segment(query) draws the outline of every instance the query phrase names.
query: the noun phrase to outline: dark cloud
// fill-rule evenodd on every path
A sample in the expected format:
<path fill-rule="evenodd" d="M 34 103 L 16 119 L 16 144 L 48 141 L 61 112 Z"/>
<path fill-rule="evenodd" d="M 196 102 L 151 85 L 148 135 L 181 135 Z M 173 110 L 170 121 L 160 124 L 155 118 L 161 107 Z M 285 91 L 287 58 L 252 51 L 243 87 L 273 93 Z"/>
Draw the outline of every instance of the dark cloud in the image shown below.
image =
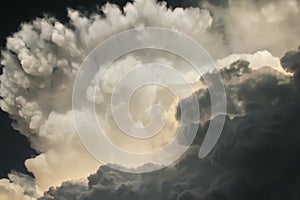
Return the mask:
<path fill-rule="evenodd" d="M 87 190 L 87 187 L 82 184 L 67 182 L 65 183 L 63 183 L 60 188 L 54 189 L 55 188 L 50 188 L 46 195 L 41 199 L 47 200 L 56 199 L 63 200 L 67 200 L 71 199 L 73 200 L 77 199 L 78 194 L 79 194 L 83 191 Z"/>
<path fill-rule="evenodd" d="M 228 93 L 228 100 L 231 105 L 228 111 L 232 114 L 242 114 L 235 117 L 226 117 L 226 122 L 221 137 L 212 152 L 204 159 L 198 159 L 199 148 L 209 123 L 200 124 L 197 136 L 193 144 L 187 152 L 178 162 L 171 166 L 155 172 L 142 174 L 132 174 L 117 171 L 106 166 L 101 166 L 98 172 L 88 177 L 88 186 L 86 187 L 81 184 L 64 183 L 61 187 L 51 189 L 39 200 L 54 199 L 58 200 L 65 199 L 95 200 L 100 198 L 107 199 L 133 199 L 170 199 L 187 200 L 191 199 L 212 200 L 240 199 L 249 200 L 269 199 L 276 200 L 282 199 L 295 200 L 300 198 L 300 160 L 300 120 L 298 116 L 300 111 L 299 100 L 299 95 L 289 77 L 266 67 L 259 70 L 249 70 L 247 61 L 237 61 L 221 72 L 226 82 L 226 89 Z M 282 63 L 290 63 L 290 67 L 294 65 L 296 57 L 289 54 L 282 59 Z M 235 108 L 236 104 L 242 107 L 245 113 L 236 113 L 240 109 Z M 200 103 L 206 97 L 198 95 Z M 290 68 L 284 64 L 286 68 Z"/>
<path fill-rule="evenodd" d="M 270 67 L 263 67 L 259 70 L 253 70 L 249 68 L 249 62 L 244 60 L 238 60 L 226 68 L 220 71 L 222 78 L 224 82 L 227 99 L 227 114 L 232 117 L 232 116 L 243 115 L 255 111 L 268 108 L 272 109 L 275 106 L 285 104 L 289 104 L 298 100 L 299 96 L 292 83 L 293 81 L 293 77 L 286 76 Z M 209 92 L 205 89 L 200 89 L 197 93 L 202 122 L 207 120 L 210 116 L 210 105 L 211 105 Z M 193 113 L 194 108 L 190 106 L 184 106 L 190 109 L 185 113 Z M 190 104 L 191 99 L 187 98 L 181 103 Z M 176 118 L 179 119 L 181 114 L 179 107 Z M 216 76 L 215 72 L 206 75 L 209 80 L 209 76 Z"/>
<path fill-rule="evenodd" d="M 228 199 L 298 199 L 300 194 L 299 191 L 300 175 L 299 170 L 300 162 L 296 158 L 300 156 L 300 150 L 299 146 L 300 138 L 299 130 L 300 130 L 299 120 L 297 116 L 300 110 L 299 105 L 286 105 L 282 106 L 277 106 L 271 109 L 263 109 L 252 112 L 244 117 L 231 120 L 226 124 L 222 137 L 219 141 L 218 145 L 211 156 L 211 160 L 215 167 L 223 171 L 215 181 L 207 196 L 211 196 L 215 193 L 220 193 Z"/>
<path fill-rule="evenodd" d="M 281 65 L 288 71 L 294 73 L 293 79 L 295 86 L 296 87 L 298 91 L 300 88 L 300 45 L 298 49 L 299 50 L 291 51 L 287 52 L 281 59 Z"/>
<path fill-rule="evenodd" d="M 294 51 L 290 51 L 285 54 L 281 59 L 281 63 L 282 67 L 283 67 L 287 70 L 291 72 L 296 72 L 300 71 L 300 47 L 299 45 L 299 49 Z"/>
<path fill-rule="evenodd" d="M 300 110 L 300 106 L 290 106 L 279 106 L 275 108 L 257 111 L 251 113 L 244 117 L 238 117 L 231 120 L 227 118 L 223 133 L 215 149 L 208 158 L 201 160 L 198 159 L 197 154 L 199 149 L 196 143 L 179 162 L 172 167 L 148 174 L 129 174 L 116 171 L 105 166 L 101 167 L 97 173 L 89 177 L 89 183 L 88 188 L 84 188 L 79 184 L 75 187 L 73 184 L 71 191 L 78 191 L 76 198 L 89 200 L 101 198 L 106 199 L 199 199 L 207 200 L 232 199 L 299 199 L 300 175 L 298 170 L 300 166 L 299 155 L 300 157 L 300 146 L 299 148 L 300 137 L 299 133 L 300 127 L 299 119 L 296 117 Z M 69 196 L 69 189 L 68 184 L 63 184 L 59 189 L 52 189 L 46 194 L 55 197 L 52 199 L 75 199 L 66 197 L 65 190 Z M 205 128 L 199 131 L 200 136 L 202 132 L 204 132 Z M 75 188 L 82 188 L 81 191 Z"/>

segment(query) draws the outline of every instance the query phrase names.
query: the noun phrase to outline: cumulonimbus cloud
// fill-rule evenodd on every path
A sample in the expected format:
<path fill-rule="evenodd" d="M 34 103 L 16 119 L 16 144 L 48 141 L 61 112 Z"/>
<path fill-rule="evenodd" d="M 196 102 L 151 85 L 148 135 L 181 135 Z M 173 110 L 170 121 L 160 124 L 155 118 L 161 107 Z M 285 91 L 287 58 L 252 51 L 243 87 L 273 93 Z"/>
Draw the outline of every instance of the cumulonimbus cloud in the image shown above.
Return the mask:
<path fill-rule="evenodd" d="M 156 3 L 155 1 L 137 0 L 121 9 L 114 4 L 106 4 L 101 10 L 104 14 L 93 14 L 89 16 L 85 16 L 75 10 L 69 9 L 68 15 L 70 20 L 67 24 L 63 24 L 51 17 L 40 18 L 22 25 L 19 31 L 7 39 L 6 49 L 2 51 L 2 58 L 1 63 L 4 67 L 1 77 L 1 108 L 10 114 L 15 121 L 14 128 L 27 137 L 34 149 L 40 154 L 36 157 L 28 159 L 25 163 L 28 170 L 33 172 L 38 189 L 43 191 L 52 186 L 58 186 L 64 181 L 84 178 L 96 171 L 100 164 L 89 155 L 79 141 L 74 126 L 72 116 L 72 92 L 73 82 L 77 71 L 83 59 L 97 44 L 116 33 L 133 28 L 149 26 L 168 28 L 180 31 L 190 36 L 204 46 L 218 62 L 220 68 L 228 67 L 231 63 L 239 59 L 244 59 L 250 62 L 250 73 L 244 73 L 239 65 L 235 72 L 227 71 L 226 73 L 242 74 L 240 76 L 226 80 L 229 97 L 229 109 L 231 116 L 244 115 L 257 109 L 263 109 L 271 100 L 274 105 L 284 103 L 284 99 L 294 92 L 289 84 L 290 76 L 277 71 L 284 72 L 277 57 L 271 56 L 280 54 L 289 49 L 295 48 L 294 44 L 299 42 L 300 29 L 298 25 L 299 13 L 299 5 L 297 1 L 288 1 L 286 4 L 278 1 L 261 1 L 258 6 L 251 1 L 243 3 L 233 1 L 225 7 L 221 7 L 208 4 L 206 8 L 210 10 L 195 8 L 179 8 L 171 9 L 167 8 L 165 3 Z M 119 61 L 119 67 L 125 69 L 133 63 L 142 63 L 144 59 L 161 61 L 165 58 L 158 57 L 148 58 L 144 53 L 140 55 L 130 55 Z M 203 91 L 199 91 L 199 102 L 206 103 L 207 94 Z M 173 56 L 162 61 L 172 65 L 180 65 L 185 64 L 172 60 Z M 15 186 L 3 179 L 3 184 L 6 188 Z M 108 78 L 106 86 L 110 86 L 112 79 Z M 264 66 L 269 66 L 276 70 L 265 68 L 259 69 Z M 27 192 L 17 189 L 18 193 L 24 194 Z M 284 97 L 278 96 L 278 92 L 287 95 Z M 277 7 L 279 13 L 274 13 Z M 266 89 L 270 94 L 265 94 Z M 82 190 L 87 190 L 83 185 Z M 257 27 L 253 33 L 253 27 Z M 253 96 L 254 91 L 257 95 Z"/>
<path fill-rule="evenodd" d="M 249 62 L 240 60 L 220 71 L 226 83 L 229 104 L 228 116 L 220 139 L 212 152 L 204 159 L 197 159 L 198 151 L 206 131 L 208 122 L 200 126 L 196 140 L 185 155 L 175 164 L 159 171 L 145 174 L 131 174 L 118 171 L 103 165 L 97 172 L 88 177 L 88 186 L 71 182 L 64 182 L 61 187 L 49 189 L 40 200 L 61 199 L 95 199 L 99 197 L 110 199 L 197 199 L 205 200 L 232 199 L 267 199 L 296 198 L 300 195 L 298 190 L 300 178 L 298 171 L 300 164 L 297 158 L 300 154 L 299 144 L 300 138 L 298 133 L 300 129 L 297 116 L 299 111 L 299 94 L 293 81 L 295 77 L 281 73 L 269 67 L 265 67 L 255 70 L 249 69 Z M 300 56 L 292 57 L 297 52 L 290 52 L 283 58 L 282 62 L 296 63 Z M 201 105 L 207 104 L 206 90 L 198 91 Z M 185 126 L 195 126 L 196 124 L 190 123 Z"/>

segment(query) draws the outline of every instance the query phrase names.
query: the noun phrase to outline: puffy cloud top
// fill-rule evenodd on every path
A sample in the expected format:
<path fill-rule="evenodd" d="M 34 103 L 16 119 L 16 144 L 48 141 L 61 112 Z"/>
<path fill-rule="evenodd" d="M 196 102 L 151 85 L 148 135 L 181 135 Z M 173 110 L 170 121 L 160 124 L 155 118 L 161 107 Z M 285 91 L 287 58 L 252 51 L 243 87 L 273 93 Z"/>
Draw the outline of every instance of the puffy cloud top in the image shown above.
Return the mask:
<path fill-rule="evenodd" d="M 299 199 L 299 174 L 295 169 L 300 165 L 295 158 L 299 157 L 298 120 L 297 116 L 299 95 L 299 50 L 289 52 L 280 60 L 276 57 L 299 42 L 299 1 L 290 0 L 286 1 L 212 1 L 208 4 L 202 2 L 205 9 L 195 8 L 168 8 L 164 2 L 158 3 L 152 0 L 138 0 L 121 8 L 109 3 L 101 8 L 101 14 L 84 15 L 78 11 L 69 9 L 68 14 L 70 21 L 64 24 L 51 17 L 38 18 L 21 26 L 19 31 L 8 38 L 6 48 L 1 52 L 2 56 L 1 63 L 4 67 L 1 77 L 1 109 L 9 113 L 15 121 L 13 127 L 26 136 L 39 155 L 26 161 L 26 166 L 34 175 L 38 190 L 45 191 L 51 186 L 57 186 L 68 180 L 59 188 L 52 187 L 41 199 L 94 199 L 100 196 L 110 199 L 150 199 L 154 196 L 158 199 L 235 199 Z M 115 33 L 133 28 L 151 26 L 168 28 L 185 33 L 203 45 L 216 59 L 225 83 L 228 99 L 228 117 L 222 138 L 210 156 L 202 160 L 197 159 L 198 146 L 193 146 L 187 154 L 173 166 L 153 174 L 134 175 L 122 173 L 104 166 L 88 178 L 88 185 L 71 181 L 84 178 L 93 173 L 99 168 L 100 164 L 86 152 L 79 140 L 73 123 L 72 112 L 72 91 L 74 79 L 84 57 L 99 43 Z M 13 199 L 37 199 L 31 187 L 25 187 L 24 182 L 12 177 L 0 180 L 0 198 Z M 201 87 L 197 93 L 203 115 L 197 142 L 201 142 L 209 119 L 209 92 Z M 129 55 L 115 65 L 125 72 L 132 64 L 143 63 L 143 59 L 153 59 L 142 53 L 141 55 Z M 111 93 L 111 87 L 115 80 L 109 73 L 103 88 L 104 94 L 99 93 L 96 100 L 100 103 Z M 172 57 L 160 58 L 154 59 L 175 65 L 185 65 Z M 188 134 L 189 127 L 196 124 L 183 124 L 186 128 L 184 134 Z"/>

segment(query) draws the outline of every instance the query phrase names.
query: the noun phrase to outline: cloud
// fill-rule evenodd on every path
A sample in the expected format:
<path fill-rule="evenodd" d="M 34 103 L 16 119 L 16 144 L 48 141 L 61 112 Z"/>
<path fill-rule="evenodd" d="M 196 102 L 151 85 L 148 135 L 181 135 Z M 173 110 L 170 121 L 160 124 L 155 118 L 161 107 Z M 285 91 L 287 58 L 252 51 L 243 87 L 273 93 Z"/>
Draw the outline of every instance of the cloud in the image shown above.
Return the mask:
<path fill-rule="evenodd" d="M 294 79 L 293 79 L 295 87 L 299 90 L 300 84 L 300 72 L 299 68 L 300 64 L 300 48 L 299 46 L 298 50 L 292 51 L 287 52 L 280 60 L 283 67 L 288 71 L 294 73 Z"/>
<path fill-rule="evenodd" d="M 18 32 L 7 39 L 6 50 L 3 50 L 1 63 L 4 67 L 1 77 L 1 108 L 10 114 L 15 121 L 14 127 L 29 139 L 31 146 L 40 154 L 34 158 L 30 158 L 25 162 L 27 169 L 35 175 L 38 187 L 42 190 L 54 185 L 58 185 L 63 181 L 85 177 L 95 171 L 101 165 L 89 155 L 79 142 L 72 119 L 72 89 L 75 76 L 82 60 L 95 46 L 108 37 L 115 33 L 135 27 L 154 26 L 181 30 L 190 35 L 206 38 L 202 41 L 211 42 L 216 39 L 207 32 L 213 20 L 208 11 L 197 8 L 184 9 L 180 8 L 173 10 L 167 9 L 165 3 L 156 3 L 152 1 L 139 0 L 128 4 L 123 8 L 123 12 L 115 5 L 107 3 L 102 9 L 105 18 L 99 14 L 93 14 L 87 17 L 77 11 L 69 9 L 68 14 L 71 21 L 65 25 L 50 17 L 36 19 L 32 22 L 23 24 Z M 130 65 L 131 61 L 137 58 L 129 58 L 123 62 L 122 66 Z M 113 81 L 109 77 L 107 81 Z M 110 86 L 108 82 L 104 86 Z"/>
<path fill-rule="evenodd" d="M 222 57 L 224 57 L 232 53 L 254 53 L 257 51 L 267 50 L 272 54 L 279 57 L 288 50 L 295 49 L 300 42 L 298 37 L 300 30 L 298 23 L 299 15 L 300 15 L 299 8 L 300 5 L 298 0 L 279 1 L 275 0 L 271 1 L 267 0 L 262 0 L 256 1 L 252 0 L 242 1 L 234 0 L 229 2 L 228 6 L 224 8 L 210 8 L 213 14 L 214 22 L 213 26 L 217 32 L 223 34 L 225 43 L 227 50 Z"/>
<path fill-rule="evenodd" d="M 13 172 L 9 174 L 8 175 L 9 179 L 0 179 L 0 199 L 3 200 L 9 200 L 13 199 L 24 200 L 35 200 L 37 197 L 35 185 L 34 180 L 30 177 L 21 173 Z"/>
<path fill-rule="evenodd" d="M 292 77 L 272 69 L 264 67 L 254 70 L 248 68 L 250 62 L 242 61 L 237 61 L 221 71 L 226 84 L 229 103 L 243 108 L 236 109 L 228 108 L 231 114 L 243 111 L 242 115 L 226 118 L 226 122 L 220 139 L 212 152 L 205 159 L 198 159 L 198 152 L 209 122 L 205 123 L 199 127 L 198 134 L 193 144 L 183 157 L 171 166 L 155 172 L 142 174 L 131 174 L 118 171 L 102 165 L 97 172 L 88 177 L 88 186 L 84 187 L 80 184 L 74 185 L 70 188 L 71 182 L 66 182 L 60 187 L 50 189 L 41 200 L 50 199 L 68 199 L 69 194 L 85 200 L 96 199 L 100 197 L 107 199 L 197 199 L 209 200 L 228 199 L 295 199 L 299 198 L 300 175 L 298 171 L 300 164 L 298 158 L 300 154 L 299 144 L 300 138 L 298 133 L 300 128 L 297 116 L 300 110 L 298 103 L 299 94 L 293 87 Z M 244 103 L 233 101 L 233 96 Z M 196 124 L 185 124 L 190 127 Z M 67 194 L 61 191 L 71 191 Z M 203 98 L 200 94 L 199 101 Z M 77 190 L 77 194 L 72 193 Z"/>
<path fill-rule="evenodd" d="M 15 120 L 14 127 L 29 139 L 31 146 L 40 154 L 34 158 L 27 159 L 25 163 L 28 170 L 33 172 L 38 190 L 45 191 L 51 186 L 58 186 L 64 181 L 84 178 L 96 171 L 100 164 L 91 157 L 81 144 L 75 130 L 72 118 L 72 91 L 75 75 L 84 57 L 98 44 L 113 34 L 132 28 L 151 26 L 169 28 L 185 33 L 200 43 L 216 58 L 225 79 L 228 99 L 228 118 L 223 139 L 210 157 L 200 161 L 196 159 L 197 146 L 175 165 L 156 174 L 130 175 L 122 173 L 103 167 L 94 175 L 90 176 L 89 186 L 68 182 L 56 189 L 52 188 L 44 198 L 69 199 L 78 198 L 89 199 L 100 195 L 113 198 L 146 198 L 155 194 L 164 199 L 191 199 L 200 195 L 204 198 L 234 197 L 241 190 L 235 186 L 240 184 L 241 174 L 229 174 L 225 170 L 234 168 L 245 158 L 237 157 L 238 161 L 230 164 L 218 160 L 226 150 L 228 142 L 240 145 L 249 145 L 249 149 L 235 145 L 235 152 L 245 153 L 246 157 L 268 151 L 269 142 L 275 142 L 270 145 L 271 150 L 278 141 L 265 140 L 268 134 L 272 137 L 280 137 L 274 133 L 283 134 L 285 129 L 275 128 L 279 126 L 286 126 L 287 121 L 296 120 L 289 114 L 283 118 L 283 113 L 298 109 L 287 109 L 297 103 L 298 95 L 291 84 L 291 76 L 283 72 L 277 56 L 290 49 L 299 41 L 299 1 L 263 1 L 255 2 L 222 1 L 210 1 L 206 9 L 192 8 L 182 8 L 168 9 L 165 3 L 157 3 L 153 1 L 138 0 L 121 8 L 109 3 L 102 7 L 102 13 L 85 16 L 76 10 L 68 9 L 69 23 L 63 24 L 51 17 L 39 18 L 29 23 L 24 23 L 18 32 L 7 39 L 6 49 L 2 51 L 1 63 L 4 67 L 1 77 L 1 108 Z M 188 75 L 184 62 L 178 62 L 178 58 L 159 55 L 142 53 L 138 55 L 129 55 L 115 65 L 126 72 L 132 63 L 143 63 L 143 59 L 148 60 L 161 61 L 165 58 L 164 62 L 184 70 Z M 298 72 L 295 68 L 298 63 L 299 52 L 290 52 L 280 61 L 283 67 L 294 74 L 294 81 L 297 82 Z M 25 189 L 5 179 L 2 182 L 4 194 L 9 197 L 30 198 L 23 194 Z M 209 94 L 204 88 L 197 92 L 205 118 L 200 127 L 205 127 L 209 118 Z M 114 79 L 108 76 L 104 85 L 106 94 L 100 94 L 97 99 L 101 103 L 106 95 L 110 94 Z M 283 146 L 282 158 L 290 152 L 297 157 L 296 146 Z M 256 122 L 261 126 L 265 119 L 270 127 L 265 133 L 263 128 L 253 134 L 250 130 L 256 130 Z M 258 177 L 258 169 L 249 166 L 249 174 Z M 293 141 L 299 140 L 293 131 L 288 137 Z M 144 96 L 159 97 L 159 92 L 153 95 L 152 90 Z M 249 183 L 255 192 L 254 181 L 250 176 Z M 276 117 L 273 125 L 271 113 Z M 267 183 L 262 183 L 264 187 L 272 187 Z M 297 122 L 292 130 L 298 130 Z M 283 189 L 283 194 L 289 195 L 288 191 Z M 291 189 L 291 195 L 296 195 L 295 191 Z M 247 60 L 248 62 L 239 61 L 233 64 L 236 60 Z M 236 188 L 232 193 L 230 188 Z M 174 128 L 171 123 L 170 130 Z M 248 184 L 244 182 L 241 187 Z M 275 164 L 275 159 L 270 161 Z M 90 181 L 94 178 L 96 182 Z"/>
<path fill-rule="evenodd" d="M 259 51 L 253 54 L 233 54 L 222 59 L 217 60 L 216 63 L 218 67 L 222 68 L 227 67 L 234 62 L 238 60 L 245 60 L 249 62 L 249 67 L 252 69 L 259 69 L 259 68 L 267 66 L 277 70 L 283 73 L 285 73 L 285 71 L 282 67 L 280 63 L 280 59 L 279 58 L 274 56 L 269 52 L 265 50 L 263 51 Z"/>
<path fill-rule="evenodd" d="M 160 171 L 149 174 L 140 175 L 134 174 L 127 174 L 113 170 L 104 166 L 100 168 L 97 173 L 89 177 L 89 187 L 78 191 L 76 195 L 77 199 L 96 199 L 100 197 L 107 199 L 211 199 L 268 199 L 279 198 L 296 199 L 300 196 L 298 191 L 300 178 L 298 171 L 300 162 L 296 159 L 299 155 L 298 143 L 300 138 L 297 133 L 299 132 L 299 126 L 296 118 L 294 117 L 299 111 L 299 107 L 289 106 L 284 106 L 270 110 L 254 112 L 244 117 L 240 117 L 227 121 L 221 138 L 213 153 L 207 158 L 203 160 L 198 160 L 197 155 L 199 146 L 195 146 L 193 150 L 191 149 L 176 165 Z M 55 196 L 55 199 L 68 199 L 64 193 L 59 191 L 68 191 L 69 187 L 64 186 L 72 183 L 66 183 L 59 188 L 52 189 L 45 195 L 50 199 Z M 73 185 L 71 189 L 76 190 L 82 185 Z M 294 115 L 286 115 L 287 110 Z"/>

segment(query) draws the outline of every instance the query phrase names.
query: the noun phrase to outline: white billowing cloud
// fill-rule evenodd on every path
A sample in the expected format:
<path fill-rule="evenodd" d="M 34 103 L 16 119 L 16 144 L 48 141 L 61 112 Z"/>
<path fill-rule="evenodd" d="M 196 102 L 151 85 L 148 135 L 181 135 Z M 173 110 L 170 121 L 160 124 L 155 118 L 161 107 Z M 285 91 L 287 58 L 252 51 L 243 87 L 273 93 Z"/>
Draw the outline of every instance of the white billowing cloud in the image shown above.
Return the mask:
<path fill-rule="evenodd" d="M 275 16 L 273 7 L 278 5 L 266 5 L 260 9 L 255 7 L 252 3 L 235 3 L 217 13 L 224 17 L 225 32 L 212 31 L 213 19 L 208 10 L 202 10 L 198 8 L 177 8 L 173 10 L 167 8 L 165 3 L 156 3 L 152 0 L 138 0 L 127 4 L 122 11 L 115 5 L 107 4 L 102 8 L 105 18 L 98 14 L 83 16 L 77 11 L 69 9 L 68 15 L 70 19 L 69 26 L 63 24 L 52 18 L 39 18 L 30 23 L 23 24 L 19 31 L 7 39 L 7 49 L 3 51 L 1 63 L 4 67 L 1 79 L 1 108 L 12 116 L 17 121 L 13 126 L 29 139 L 31 146 L 40 153 L 37 157 L 28 159 L 25 163 L 28 170 L 34 173 L 38 189 L 43 191 L 52 186 L 56 186 L 67 180 L 71 180 L 86 177 L 97 169 L 100 164 L 89 155 L 80 142 L 76 133 L 72 116 L 72 90 L 74 78 L 83 59 L 97 44 L 116 33 L 132 28 L 149 26 L 169 28 L 185 33 L 200 43 L 211 53 L 214 58 L 221 58 L 228 55 L 232 52 L 239 53 L 243 52 L 250 53 L 267 48 L 270 52 L 262 51 L 252 54 L 237 54 L 218 61 L 219 66 L 225 66 L 238 59 L 243 58 L 250 61 L 253 68 L 269 65 L 280 71 L 279 59 L 270 54 L 281 52 L 284 49 L 292 47 L 300 31 L 299 26 L 293 26 L 299 20 L 299 11 L 289 5 L 299 6 L 296 1 L 289 1 L 281 14 Z M 4 179 L 0 181 L 3 198 L 18 199 L 27 198 L 21 187 Z M 142 62 L 134 56 L 129 56 L 120 63 L 121 70 L 117 73 L 123 72 Z M 116 77 L 113 69 L 106 75 L 107 81 L 103 91 L 109 94 Z M 173 60 L 166 63 L 180 67 L 184 64 Z M 105 94 L 101 94 L 95 99 L 98 103 L 103 102 Z M 193 74 L 186 72 L 186 76 L 191 79 L 195 79 Z M 154 100 L 163 95 L 159 93 L 151 96 Z M 224 34 L 228 41 L 224 42 L 223 38 Z M 175 128 L 171 124 L 169 129 Z M 160 61 L 164 58 L 155 58 Z M 89 90 L 88 95 L 89 99 L 91 94 Z M 276 49 L 280 43 L 280 48 Z M 143 54 L 143 58 L 148 56 Z M 152 90 L 147 95 L 152 94 Z M 291 23 L 287 23 L 288 19 Z"/>
<path fill-rule="evenodd" d="M 259 51 L 253 54 L 233 54 L 229 56 L 222 59 L 217 60 L 216 63 L 219 68 L 222 68 L 230 66 L 230 64 L 238 60 L 245 60 L 249 62 L 249 67 L 252 69 L 259 69 L 259 68 L 267 66 L 277 70 L 283 73 L 285 73 L 285 70 L 281 67 L 280 60 L 279 58 L 274 56 L 269 52 L 265 50 L 263 51 Z"/>
<path fill-rule="evenodd" d="M 10 200 L 14 199 L 23 200 L 29 200 L 34 199 L 24 194 L 24 189 L 20 186 L 13 183 L 10 183 L 8 179 L 0 179 L 0 199 L 3 200 Z"/>
<path fill-rule="evenodd" d="M 28 176 L 23 174 L 19 174 L 15 172 L 11 172 L 13 173 L 8 174 L 9 179 L 0 179 L 0 199 L 3 200 L 35 200 L 37 197 L 35 185 L 31 177 Z"/>
<path fill-rule="evenodd" d="M 72 119 L 72 106 L 71 101 L 73 81 L 82 60 L 97 44 L 113 34 L 125 30 L 136 27 L 153 26 L 169 28 L 181 31 L 193 37 L 200 39 L 206 43 L 211 43 L 217 39 L 208 32 L 212 22 L 212 18 L 207 10 L 201 10 L 197 8 L 186 9 L 180 8 L 173 10 L 167 9 L 165 3 L 157 4 L 153 1 L 139 0 L 124 6 L 124 15 L 117 6 L 110 4 L 105 5 L 102 10 L 106 14 L 105 19 L 97 14 L 87 17 L 83 16 L 77 11 L 69 10 L 70 23 L 74 28 L 68 27 L 52 18 L 37 19 L 30 23 L 22 25 L 21 29 L 7 40 L 7 50 L 3 51 L 1 64 L 5 66 L 1 78 L 1 95 L 3 99 L 0 107 L 17 120 L 13 126 L 29 139 L 32 147 L 40 153 L 37 157 L 28 159 L 25 163 L 28 170 L 34 173 L 37 185 L 42 192 L 51 186 L 59 185 L 62 181 L 85 177 L 93 172 L 99 167 L 100 163 L 96 162 L 85 150 L 78 139 Z M 130 57 L 122 63 L 125 70 L 134 61 Z M 115 77 L 108 74 L 108 80 L 113 82 Z M 105 87 L 108 91 L 111 87 L 108 81 Z"/>
<path fill-rule="evenodd" d="M 71 111 L 64 114 L 60 114 L 53 112 L 50 113 L 47 120 L 41 125 L 39 133 L 39 144 L 34 145 L 43 153 L 34 158 L 28 159 L 25 163 L 27 167 L 35 176 L 37 185 L 43 190 L 52 185 L 60 185 L 63 180 L 74 180 L 82 178 L 95 171 L 99 167 L 99 163 L 89 154 L 85 150 L 78 137 L 74 128 L 73 115 Z"/>
<path fill-rule="evenodd" d="M 141 61 L 136 58 L 132 56 L 127 56 L 123 59 L 119 59 L 115 62 L 113 63 L 113 67 L 108 67 L 104 74 L 104 69 L 99 70 L 92 81 L 92 86 L 91 84 L 87 91 L 87 96 L 90 101 L 95 101 L 96 103 L 100 103 L 104 101 L 104 93 L 108 94 L 112 94 L 113 90 L 120 78 L 135 67 L 141 65 Z M 101 81 L 101 88 L 98 83 L 97 80 Z M 96 88 L 96 93 L 94 98 L 94 92 Z"/>

